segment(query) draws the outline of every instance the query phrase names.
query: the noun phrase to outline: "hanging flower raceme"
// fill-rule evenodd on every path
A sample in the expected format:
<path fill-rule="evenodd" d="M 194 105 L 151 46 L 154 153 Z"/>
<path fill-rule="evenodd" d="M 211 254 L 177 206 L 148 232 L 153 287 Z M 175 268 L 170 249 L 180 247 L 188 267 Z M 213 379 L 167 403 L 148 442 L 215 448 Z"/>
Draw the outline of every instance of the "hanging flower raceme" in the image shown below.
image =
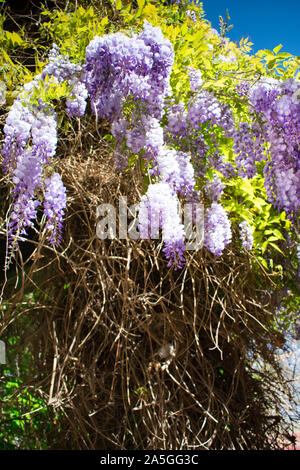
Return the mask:
<path fill-rule="evenodd" d="M 73 85 L 71 81 L 70 82 L 73 86 L 71 96 L 66 99 L 66 111 L 69 117 L 79 117 L 84 115 L 86 107 L 86 101 L 88 97 L 88 93 L 85 85 L 81 81 L 73 83 Z"/>
<path fill-rule="evenodd" d="M 112 124 L 112 133 L 117 140 L 116 164 L 119 169 L 123 167 L 123 161 L 120 165 L 118 154 L 121 145 L 125 142 L 128 149 L 137 154 L 144 147 L 146 153 L 150 151 L 156 153 L 159 146 L 163 144 L 163 132 L 158 122 L 162 115 L 165 98 L 170 89 L 170 74 L 174 59 L 174 53 L 170 41 L 162 35 L 160 28 L 154 27 L 145 20 L 143 29 L 139 34 L 129 37 L 122 33 L 112 33 L 102 37 L 96 36 L 86 48 L 85 81 L 91 101 L 92 107 L 96 115 L 109 120 Z"/>
<path fill-rule="evenodd" d="M 10 220 L 8 226 L 8 236 L 10 243 L 10 247 L 16 249 L 18 240 L 23 240 L 22 235 L 27 235 L 26 228 L 33 225 L 33 222 L 36 217 L 36 212 L 37 208 L 40 204 L 39 200 L 36 199 L 35 195 L 36 187 L 41 183 L 42 168 L 41 163 L 32 152 L 31 150 L 25 150 L 23 153 L 17 156 L 16 163 L 12 179 L 14 186 L 12 193 L 14 201 L 13 208 L 10 216 Z"/>
<path fill-rule="evenodd" d="M 231 131 L 234 121 L 229 107 L 220 102 L 214 95 L 214 94 L 205 90 L 201 90 L 195 97 L 191 99 L 188 105 L 188 109 L 187 118 L 194 130 L 198 130 L 204 124 L 209 127 L 216 125 L 227 131 Z"/>
<path fill-rule="evenodd" d="M 298 263 L 298 267 L 297 276 L 300 281 L 300 244 L 297 244 L 296 247 L 296 255 Z"/>
<path fill-rule="evenodd" d="M 255 83 L 255 84 L 248 88 L 248 95 L 251 106 L 255 109 L 255 111 L 262 114 L 270 119 L 272 114 L 272 107 L 276 99 L 280 95 L 282 91 L 280 87 L 280 83 L 279 80 L 269 77 L 263 77 L 263 78 Z"/>
<path fill-rule="evenodd" d="M 155 28 L 145 21 L 144 27 L 140 34 L 129 37 L 122 33 L 114 33 L 101 37 L 97 36 L 91 41 L 86 50 L 85 79 L 93 109 L 103 118 L 113 121 L 122 115 L 122 107 L 126 98 L 132 96 L 134 101 L 143 100 L 143 104 L 146 108 L 146 113 L 152 117 L 161 118 L 164 99 L 169 86 L 169 78 L 174 59 L 174 53 L 170 41 L 163 36 L 159 28 Z"/>
<path fill-rule="evenodd" d="M 220 256 L 223 252 L 224 248 L 231 242 L 232 234 L 230 221 L 226 212 L 222 205 L 214 201 L 211 206 L 206 210 L 204 222 L 204 228 L 205 232 L 204 237 L 204 244 L 205 248 L 209 250 L 214 256 Z"/>
<path fill-rule="evenodd" d="M 187 120 L 187 113 L 185 108 L 184 103 L 175 104 L 171 103 L 169 106 L 167 116 L 168 121 L 166 126 L 164 130 L 165 132 L 165 136 L 166 140 L 174 140 L 178 144 L 182 144 L 182 140 L 188 135 L 189 129 L 189 124 Z"/>
<path fill-rule="evenodd" d="M 248 123 L 244 122 L 239 124 L 239 129 L 233 131 L 232 134 L 234 141 L 233 149 L 236 155 L 235 161 L 237 168 L 238 176 L 252 178 L 257 172 L 256 162 L 259 162 L 265 159 L 264 146 L 264 141 L 261 134 L 258 129 L 251 129 Z"/>
<path fill-rule="evenodd" d="M 185 195 L 186 196 L 191 194 L 194 190 L 195 183 L 194 170 L 190 160 L 190 156 L 186 153 L 172 149 L 167 148 L 166 146 L 161 146 L 154 161 L 154 165 L 150 173 L 159 177 L 161 181 L 167 182 L 173 190 Z"/>
<path fill-rule="evenodd" d="M 204 188 L 204 190 L 206 194 L 209 198 L 211 202 L 218 202 L 218 201 L 223 193 L 225 186 L 225 185 L 217 174 L 212 175 L 214 176 L 212 181 L 206 181 Z"/>
<path fill-rule="evenodd" d="M 177 104 L 171 103 L 167 113 L 167 124 L 165 128 L 165 138 L 167 143 L 172 144 L 184 152 L 190 152 L 193 157 L 193 163 L 196 176 L 204 177 L 209 166 L 219 171 L 226 177 L 231 177 L 233 170 L 232 165 L 228 162 L 224 162 L 218 148 L 219 143 L 215 133 L 217 127 L 219 133 L 222 133 L 224 137 L 232 137 L 234 126 L 234 118 L 229 106 L 219 101 L 211 92 L 201 89 L 203 83 L 200 71 L 191 67 L 188 71 L 190 82 L 190 88 L 194 93 L 186 106 L 182 103 Z"/>
<path fill-rule="evenodd" d="M 82 66 L 78 64 L 71 62 L 68 57 L 60 54 L 58 46 L 54 44 L 49 54 L 49 59 L 48 63 L 43 70 L 40 76 L 43 81 L 45 81 L 47 76 L 50 78 L 50 83 L 58 83 L 66 82 L 72 87 L 71 95 L 66 98 L 66 111 L 69 117 L 79 117 L 84 114 L 86 107 L 86 101 L 88 97 L 88 92 L 82 76 Z"/>
<path fill-rule="evenodd" d="M 198 92 L 201 86 L 203 85 L 204 81 L 203 81 L 201 72 L 199 69 L 195 69 L 191 67 L 191 68 L 188 69 L 188 73 L 190 85 L 190 90 L 194 92 Z"/>
<path fill-rule="evenodd" d="M 66 191 L 60 176 L 57 172 L 50 177 L 45 179 L 44 184 L 44 213 L 47 219 L 46 228 L 50 233 L 49 240 L 51 244 L 56 246 L 60 243 L 61 239 L 61 235 L 63 223 L 63 219 L 64 213 L 66 206 Z"/>
<path fill-rule="evenodd" d="M 2 155 L 4 156 L 3 167 L 6 173 L 15 165 L 17 157 L 23 153 L 26 147 L 27 142 L 31 135 L 31 130 L 34 119 L 34 116 L 27 106 L 23 106 L 21 97 L 18 97 L 13 103 L 7 116 L 4 128 L 4 144 L 2 148 Z"/>
<path fill-rule="evenodd" d="M 300 83 L 290 78 L 284 82 L 274 79 L 267 78 L 257 83 L 254 87 L 249 89 L 249 99 L 251 104 L 255 109 L 256 113 L 260 114 L 262 119 L 260 125 L 261 133 L 267 142 L 269 142 L 269 156 L 266 164 L 264 168 L 265 186 L 268 197 L 274 206 L 281 210 L 285 210 L 289 217 L 296 217 L 299 211 L 300 203 L 300 100 L 296 99 L 298 92 L 300 95 Z"/>
<path fill-rule="evenodd" d="M 247 221 L 244 221 L 239 224 L 240 232 L 240 237 L 242 244 L 243 248 L 244 248 L 249 251 L 252 250 L 253 244 L 253 231 Z"/>
<path fill-rule="evenodd" d="M 177 268 L 181 268 L 184 261 L 184 252 L 185 248 L 184 237 L 184 227 L 182 223 L 178 208 L 178 199 L 172 190 L 169 184 L 162 182 L 149 185 L 147 192 L 142 198 L 139 205 L 138 225 L 141 239 L 155 239 L 159 238 L 159 231 L 162 230 L 162 239 L 164 243 L 163 251 L 169 261 L 168 266 L 174 265 Z"/>
<path fill-rule="evenodd" d="M 10 173 L 14 186 L 12 193 L 14 202 L 9 224 L 9 246 L 16 248 L 18 239 L 22 235 L 26 235 L 26 227 L 32 226 L 36 216 L 36 210 L 40 203 L 36 196 L 38 190 L 40 186 L 43 170 L 43 165 L 48 164 L 55 153 L 57 140 L 57 128 L 55 112 L 51 108 L 44 106 L 35 106 L 30 103 L 30 96 L 23 92 L 14 102 L 8 114 L 7 120 L 4 130 L 5 137 L 4 141 L 3 152 L 5 154 L 4 167 L 5 171 Z"/>
<path fill-rule="evenodd" d="M 43 192 L 45 197 L 44 208 L 48 221 L 46 226 L 50 234 L 49 238 L 51 244 L 57 245 L 61 238 L 63 211 L 66 205 L 65 191 L 60 178 L 57 174 L 43 181 L 44 168 L 50 164 L 56 151 L 57 141 L 57 116 L 51 103 L 44 102 L 41 98 L 37 101 L 33 99 L 33 93 L 43 82 L 45 90 L 54 83 L 59 83 L 65 81 L 73 85 L 72 95 L 67 98 L 67 113 L 71 116 L 78 116 L 84 113 L 87 95 L 87 91 L 84 84 L 80 81 L 81 67 L 76 64 L 72 64 L 67 57 L 60 55 L 57 46 L 54 46 L 50 53 L 48 62 L 41 74 L 35 76 L 32 81 L 24 85 L 23 89 L 15 100 L 9 111 L 4 128 L 4 144 L 2 150 L 4 157 L 4 171 L 10 174 L 14 187 L 12 191 L 13 201 L 14 201 L 8 228 L 9 244 L 10 249 L 16 249 L 18 242 L 26 232 L 26 228 L 32 226 L 37 214 L 37 207 L 41 204 L 37 196 Z"/>
<path fill-rule="evenodd" d="M 39 110 L 33 107 L 34 119 L 31 131 L 31 142 L 32 152 L 41 163 L 44 164 L 50 163 L 51 159 L 55 155 L 57 143 L 57 117 L 53 108 L 42 105 Z"/>

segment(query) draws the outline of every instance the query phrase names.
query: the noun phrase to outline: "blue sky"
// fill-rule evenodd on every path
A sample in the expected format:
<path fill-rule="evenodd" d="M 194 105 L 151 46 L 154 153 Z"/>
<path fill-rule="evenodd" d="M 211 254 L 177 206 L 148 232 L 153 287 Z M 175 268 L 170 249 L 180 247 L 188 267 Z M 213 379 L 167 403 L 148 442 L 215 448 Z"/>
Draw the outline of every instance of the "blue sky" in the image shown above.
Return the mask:
<path fill-rule="evenodd" d="M 300 0 L 202 0 L 206 19 L 211 22 L 213 27 L 219 30 L 219 14 L 226 18 L 226 8 L 228 9 L 231 19 L 230 23 L 235 25 L 227 35 L 233 41 L 239 41 L 243 37 L 248 37 L 254 44 L 252 47 L 254 53 L 260 49 L 272 49 L 281 43 L 283 46 L 280 52 L 288 52 L 295 55 L 300 56 Z"/>

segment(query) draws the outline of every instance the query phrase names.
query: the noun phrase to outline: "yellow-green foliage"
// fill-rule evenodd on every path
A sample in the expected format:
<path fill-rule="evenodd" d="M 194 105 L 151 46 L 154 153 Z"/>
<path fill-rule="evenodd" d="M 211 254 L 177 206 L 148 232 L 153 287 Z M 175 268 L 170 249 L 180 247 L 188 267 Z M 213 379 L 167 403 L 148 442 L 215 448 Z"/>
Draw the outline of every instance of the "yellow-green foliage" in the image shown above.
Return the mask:
<path fill-rule="evenodd" d="M 31 96 L 31 100 L 33 104 L 38 104 L 38 99 L 41 99 L 43 102 L 48 103 L 52 102 L 54 100 L 60 100 L 70 96 L 72 91 L 72 86 L 65 82 L 58 83 L 54 82 L 46 76 L 45 80 L 39 80 L 38 85 L 33 87 L 33 90 Z"/>
<path fill-rule="evenodd" d="M 278 75 L 281 79 L 285 80 L 290 77 L 294 77 L 298 80 L 300 80 L 300 57 L 292 55 L 288 53 L 280 52 L 282 45 L 280 44 L 271 51 L 269 50 L 261 50 L 257 52 L 256 56 L 261 60 L 265 67 L 267 72 L 273 73 L 273 76 L 278 77 Z"/>
<path fill-rule="evenodd" d="M 32 46 L 26 39 L 25 36 L 24 28 L 23 28 L 17 32 L 13 31 L 14 32 L 7 31 L 2 28 L 5 20 L 5 16 L 0 14 L 0 79 L 4 84 L 6 91 L 6 103 L 11 104 L 15 96 L 20 85 L 26 81 L 31 80 L 33 76 L 28 69 L 24 66 L 20 60 L 16 60 L 19 52 Z"/>
<path fill-rule="evenodd" d="M 61 53 L 67 55 L 76 62 L 80 62 L 84 60 L 86 47 L 96 34 L 101 36 L 108 30 L 109 20 L 107 16 L 103 16 L 91 6 L 86 9 L 81 6 L 71 12 L 56 10 L 50 11 L 45 9 L 41 12 L 47 21 L 43 21 L 41 28 L 41 36 L 53 41 L 61 48 Z"/>

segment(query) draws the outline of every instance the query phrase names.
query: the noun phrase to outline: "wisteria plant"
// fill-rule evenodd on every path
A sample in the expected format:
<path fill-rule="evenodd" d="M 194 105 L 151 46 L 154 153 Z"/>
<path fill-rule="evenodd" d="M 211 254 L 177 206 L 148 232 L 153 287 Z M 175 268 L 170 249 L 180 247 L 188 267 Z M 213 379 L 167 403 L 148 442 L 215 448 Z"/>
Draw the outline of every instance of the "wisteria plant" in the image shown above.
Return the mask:
<path fill-rule="evenodd" d="M 125 171 L 130 161 L 144 160 L 143 170 L 150 184 L 140 203 L 139 224 L 141 235 L 152 231 L 148 226 L 152 212 L 161 211 L 160 223 L 165 255 L 176 268 L 183 266 L 185 248 L 183 227 L 178 208 L 178 197 L 182 200 L 196 199 L 206 205 L 204 247 L 215 256 L 220 256 L 232 240 L 232 222 L 230 218 L 230 188 L 234 180 L 241 179 L 251 182 L 257 174 L 263 179 L 267 202 L 285 215 L 297 232 L 300 201 L 300 101 L 296 99 L 300 86 L 296 76 L 284 79 L 271 76 L 266 73 L 258 78 L 254 68 L 248 80 L 237 79 L 231 86 L 232 95 L 225 95 L 220 87 L 212 87 L 203 65 L 181 60 L 177 41 L 163 34 L 162 28 L 149 22 L 144 2 L 140 6 L 139 15 L 143 11 L 146 18 L 141 29 L 136 32 L 113 32 L 96 36 L 88 43 L 81 61 L 71 61 L 54 43 L 42 72 L 26 83 L 10 108 L 4 129 L 4 144 L 2 149 L 4 171 L 11 176 L 13 204 L 8 226 L 9 248 L 13 253 L 19 240 L 26 235 L 26 228 L 32 225 L 39 209 L 43 204 L 50 244 L 57 246 L 61 240 L 67 199 L 61 178 L 52 165 L 57 143 L 57 115 L 49 90 L 63 85 L 66 114 L 71 118 L 83 116 L 88 100 L 97 122 L 105 119 L 110 125 L 115 144 L 115 162 L 117 171 Z M 209 33 L 207 43 L 213 60 L 225 65 L 225 69 L 232 70 L 241 59 L 244 50 L 235 48 L 215 31 L 207 29 Z M 250 251 L 255 243 L 255 223 L 250 216 L 237 220 L 243 247 Z M 200 39 L 196 6 L 187 13 L 190 28 Z M 183 93 L 182 100 L 178 98 L 178 84 L 173 80 L 180 67 L 185 69 L 181 79 Z M 154 24 L 158 22 L 152 10 L 152 19 Z"/>
<path fill-rule="evenodd" d="M 92 448 L 162 448 L 166 449 L 275 448 L 281 444 L 281 393 L 288 389 L 275 357 L 291 324 L 299 314 L 300 298 L 300 83 L 300 59 L 281 51 L 281 46 L 253 54 L 247 38 L 236 44 L 227 37 L 229 16 L 220 22 L 220 32 L 216 31 L 205 18 L 201 3 L 188 0 L 105 0 L 69 2 L 61 9 L 38 8 L 31 34 L 38 28 L 41 36 L 30 43 L 37 56 L 30 70 L 14 61 L 18 51 L 28 46 L 25 35 L 2 32 L 0 48 L 0 83 L 3 130 L 1 156 L 7 208 L 1 228 L 7 242 L 5 282 L 0 295 L 13 297 L 1 310 L 0 334 L 21 318 L 18 301 L 28 286 L 36 290 L 33 304 L 24 297 L 24 322 L 19 323 L 25 340 L 34 354 L 32 383 L 40 398 L 34 417 L 44 408 L 62 412 L 61 438 L 55 431 L 52 438 L 57 446 Z M 22 275 L 21 292 L 11 288 L 7 270 L 14 257 Z M 31 237 L 33 227 L 40 238 L 31 257 L 22 260 L 23 241 Z M 109 216 L 97 224 L 106 206 L 119 230 L 100 232 Z M 22 424 L 30 426 L 39 446 L 32 412 L 21 411 Z M 197 222 L 204 229 L 193 245 L 188 237 Z"/>

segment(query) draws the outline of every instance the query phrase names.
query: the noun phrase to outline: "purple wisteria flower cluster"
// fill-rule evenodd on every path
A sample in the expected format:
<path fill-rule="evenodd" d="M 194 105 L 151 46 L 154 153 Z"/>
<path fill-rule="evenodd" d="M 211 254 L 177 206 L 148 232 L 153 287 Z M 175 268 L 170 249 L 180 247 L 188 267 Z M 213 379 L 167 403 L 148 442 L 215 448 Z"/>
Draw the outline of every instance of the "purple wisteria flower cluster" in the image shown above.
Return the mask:
<path fill-rule="evenodd" d="M 188 70 L 188 74 L 190 85 L 190 90 L 193 92 L 198 92 L 201 86 L 203 85 L 204 81 L 203 82 L 201 71 L 192 67 L 191 66 Z"/>
<path fill-rule="evenodd" d="M 57 130 L 56 115 L 53 109 L 42 104 L 38 107 L 30 104 L 30 94 L 22 92 L 13 104 L 8 114 L 4 130 L 5 137 L 2 152 L 4 156 L 4 172 L 10 172 L 14 186 L 12 192 L 14 202 L 8 229 L 10 247 L 17 248 L 17 241 L 21 235 L 26 235 L 26 227 L 33 225 L 37 208 L 40 204 L 37 193 L 41 188 L 43 169 L 45 165 L 49 164 L 56 150 L 57 138 Z"/>
<path fill-rule="evenodd" d="M 176 146 L 185 152 L 191 152 L 193 163 L 197 176 L 204 177 L 209 166 L 221 172 L 225 177 L 229 177 L 233 172 L 233 168 L 230 162 L 225 162 L 223 157 L 218 150 L 218 141 L 216 138 L 216 129 L 217 127 L 224 137 L 232 137 L 234 125 L 234 119 L 231 111 L 228 105 L 220 102 L 212 93 L 202 89 L 203 80 L 200 71 L 193 68 L 189 68 L 188 73 L 190 84 L 190 90 L 194 93 L 186 105 L 183 103 L 170 103 L 167 115 L 167 124 L 164 129 L 165 138 L 166 142 Z"/>
<path fill-rule="evenodd" d="M 193 167 L 190 161 L 190 155 L 186 154 L 183 152 L 168 148 L 165 146 L 160 148 L 157 154 L 154 168 L 150 170 L 150 174 L 155 174 L 159 175 L 160 179 L 170 184 L 171 187 L 180 194 L 184 194 L 185 196 L 193 194 L 195 184 L 194 171 Z"/>
<path fill-rule="evenodd" d="M 296 246 L 296 255 L 298 262 L 298 269 L 297 276 L 300 281 L 300 246 L 299 242 Z"/>
<path fill-rule="evenodd" d="M 300 265 L 300 244 L 297 244 L 296 249 L 296 255 L 299 263 Z"/>
<path fill-rule="evenodd" d="M 54 83 L 66 82 L 74 87 L 72 94 L 66 101 L 67 113 L 70 117 L 82 115 L 85 110 L 87 94 L 87 90 L 80 78 L 81 66 L 71 63 L 68 58 L 59 54 L 58 48 L 54 45 L 49 55 L 49 60 L 42 73 L 35 76 L 33 80 L 25 85 L 15 100 L 9 111 L 4 128 L 4 144 L 2 150 L 4 158 L 3 166 L 6 173 L 10 173 L 13 186 L 12 194 L 13 198 L 13 206 L 8 227 L 9 247 L 12 252 L 18 247 L 18 240 L 23 239 L 23 235 L 27 235 L 26 228 L 33 226 L 37 213 L 37 209 L 41 204 L 39 196 L 43 194 L 44 208 L 44 213 L 46 217 L 46 227 L 49 231 L 50 235 L 49 239 L 51 244 L 56 245 L 61 241 L 62 222 L 66 203 L 65 191 L 59 174 L 43 179 L 44 172 L 51 162 L 56 151 L 57 141 L 57 117 L 53 105 L 40 99 L 36 102 L 33 98 L 33 93 L 42 83 L 46 89 Z"/>
<path fill-rule="evenodd" d="M 213 255 L 218 257 L 223 253 L 224 249 L 231 241 L 232 237 L 231 226 L 229 218 L 227 213 L 220 203 L 213 202 L 211 206 L 206 210 L 204 224 L 205 230 L 204 241 L 204 245 Z"/>
<path fill-rule="evenodd" d="M 26 231 L 26 227 L 33 226 L 33 222 L 36 217 L 36 211 L 40 203 L 35 197 L 36 187 L 41 183 L 42 169 L 40 161 L 36 159 L 36 158 L 30 150 L 26 150 L 16 157 L 16 164 L 12 180 L 14 184 L 12 195 L 14 199 L 14 203 L 12 212 L 10 216 L 10 220 L 8 228 L 8 237 L 11 243 L 16 242 L 14 235 L 16 234 L 18 240 L 22 240 L 23 239 L 22 235 L 27 235 Z"/>
<path fill-rule="evenodd" d="M 221 181 L 220 177 L 216 174 L 214 174 L 213 177 L 212 181 L 208 180 L 205 184 L 204 186 L 204 190 L 211 202 L 218 202 L 220 198 L 224 191 L 225 185 L 225 183 Z"/>
<path fill-rule="evenodd" d="M 124 157 L 124 148 L 136 154 L 140 153 L 149 165 L 149 174 L 158 181 L 149 186 L 147 193 L 141 201 L 139 213 L 139 226 L 142 235 L 151 229 L 150 225 L 156 215 L 161 212 L 158 226 L 161 230 L 166 257 L 178 268 L 182 265 L 184 246 L 184 233 L 178 209 L 177 193 L 187 195 L 192 194 L 195 185 L 194 170 L 188 153 L 168 148 L 165 144 L 164 133 L 160 122 L 166 98 L 170 92 L 170 76 L 174 58 L 173 48 L 169 40 L 163 36 L 161 30 L 145 21 L 143 29 L 139 34 L 129 37 L 122 33 L 109 34 L 102 37 L 96 36 L 86 48 L 85 81 L 90 97 L 93 111 L 96 115 L 111 122 L 111 131 L 116 140 L 115 159 L 117 170 L 123 170 L 127 163 Z"/>
<path fill-rule="evenodd" d="M 256 174 L 257 170 L 256 162 L 259 162 L 265 159 L 265 143 L 261 133 L 254 122 L 252 127 L 246 122 L 241 122 L 238 129 L 233 130 L 232 137 L 234 141 L 233 150 L 236 155 L 235 162 L 238 175 L 242 177 L 252 178 Z"/>
<path fill-rule="evenodd" d="M 298 216 L 300 205 L 300 92 L 300 82 L 291 78 L 285 81 L 268 77 L 263 77 L 253 85 L 240 83 L 237 92 L 249 100 L 249 108 L 253 115 L 252 127 L 247 123 L 241 123 L 239 127 L 231 133 L 234 140 L 234 148 L 238 173 L 241 176 L 250 178 L 254 176 L 257 170 L 256 163 L 262 161 L 266 161 L 264 168 L 265 187 L 268 198 L 272 204 L 280 210 L 284 210 L 289 218 L 294 218 Z"/>
<path fill-rule="evenodd" d="M 156 27 L 145 21 L 143 30 L 137 35 L 129 37 L 122 33 L 112 33 L 101 37 L 96 36 L 86 48 L 85 80 L 94 112 L 112 122 L 124 117 L 124 106 L 131 97 L 135 105 L 135 112 L 130 124 L 134 124 L 134 118 L 140 119 L 137 112 L 160 119 L 162 115 L 164 99 L 169 89 L 169 82 L 171 70 L 174 60 L 174 52 L 170 41 L 163 36 L 160 28 Z"/>
<path fill-rule="evenodd" d="M 162 230 L 162 239 L 164 242 L 164 246 L 163 250 L 168 260 L 169 258 L 168 267 L 174 265 L 175 268 L 181 268 L 184 262 L 185 240 L 184 227 L 181 221 L 178 209 L 178 200 L 169 184 L 165 182 L 158 183 L 149 185 L 147 192 L 142 198 L 139 207 L 139 227 L 140 237 L 144 239 L 159 238 L 159 231 Z"/>
<path fill-rule="evenodd" d="M 211 93 L 202 89 L 203 80 L 199 70 L 189 68 L 188 73 L 190 84 L 190 89 L 193 94 L 186 106 L 182 103 L 171 103 L 167 116 L 168 122 L 164 130 L 165 140 L 181 149 L 183 153 L 191 153 L 194 170 L 198 177 L 205 177 L 208 167 L 218 170 L 224 177 L 230 177 L 233 172 L 233 166 L 228 162 L 224 161 L 223 155 L 218 152 L 218 144 L 215 138 L 215 131 L 217 127 L 225 137 L 231 137 L 234 124 L 234 118 L 228 106 L 223 104 Z M 213 255 L 220 256 L 232 239 L 231 224 L 226 211 L 218 201 L 222 195 L 225 185 L 215 173 L 212 181 L 206 180 L 204 190 L 212 205 L 206 209 L 204 225 L 205 232 L 204 245 Z M 211 151 L 211 147 L 215 147 L 215 151 Z"/>
<path fill-rule="evenodd" d="M 268 197 L 272 204 L 280 210 L 284 210 L 290 218 L 295 218 L 299 212 L 300 206 L 300 99 L 296 97 L 300 95 L 300 85 L 299 81 L 289 79 L 284 82 L 274 79 L 268 79 L 261 84 L 259 83 L 254 87 L 249 89 L 249 99 L 256 112 L 261 115 L 261 134 L 269 145 L 266 164 L 264 168 L 265 186 Z"/>
<path fill-rule="evenodd" d="M 248 222 L 244 221 L 239 224 L 240 232 L 240 237 L 242 244 L 243 248 L 249 251 L 252 250 L 253 244 L 253 231 Z"/>
<path fill-rule="evenodd" d="M 289 218 L 295 218 L 299 212 L 300 202 L 300 82 L 290 79 L 283 81 L 273 78 L 262 78 L 253 85 L 249 83 L 241 84 L 237 89 L 238 94 L 248 100 L 252 122 L 241 122 L 237 125 L 229 107 L 221 102 L 211 93 L 202 88 L 201 72 L 191 68 L 188 72 L 190 83 L 190 89 L 193 94 L 188 103 L 171 103 L 167 117 L 168 122 L 164 130 L 165 140 L 185 152 L 191 152 L 193 165 L 197 176 L 204 178 L 208 169 L 217 169 L 226 179 L 236 175 L 245 178 L 253 178 L 257 172 L 259 162 L 264 162 L 263 166 L 266 192 L 271 203 L 280 210 L 284 210 Z M 219 136 L 233 142 L 232 150 L 236 161 L 232 164 L 224 159 L 218 147 L 218 141 L 216 137 L 216 128 Z M 242 235 L 245 239 L 243 246 L 250 248 L 253 242 L 249 228 L 243 226 Z M 213 195 L 213 187 L 206 182 L 204 190 L 212 202 L 218 202 L 219 194 Z"/>
<path fill-rule="evenodd" d="M 66 98 L 66 111 L 69 117 L 80 117 L 85 113 L 86 105 L 86 101 L 88 97 L 88 91 L 83 80 L 82 71 L 82 66 L 78 64 L 71 62 L 68 57 L 60 54 L 58 46 L 54 44 L 49 54 L 49 62 L 44 68 L 40 76 L 40 78 L 44 81 L 48 75 L 52 83 L 57 83 L 66 82 L 72 87 L 71 95 Z"/>
<path fill-rule="evenodd" d="M 199 176 L 205 176 L 208 165 L 218 170 L 226 177 L 234 174 L 232 164 L 223 161 L 218 150 L 218 146 L 214 136 L 216 126 L 223 130 L 223 136 L 233 139 L 233 151 L 236 156 L 235 167 L 238 175 L 243 177 L 252 178 L 257 172 L 257 162 L 266 161 L 264 168 L 265 186 L 270 201 L 281 210 L 285 210 L 287 214 L 297 215 L 300 203 L 300 160 L 299 156 L 300 124 L 300 85 L 298 81 L 289 79 L 284 82 L 273 78 L 262 78 L 253 85 L 241 83 L 237 90 L 240 95 L 248 99 L 253 118 L 252 123 L 242 122 L 237 126 L 229 108 L 217 100 L 212 93 L 201 89 L 202 81 L 200 72 L 195 69 L 189 69 L 190 89 L 195 93 L 186 106 L 182 103 L 171 105 L 168 114 L 168 123 L 165 129 L 166 140 L 180 147 L 184 151 L 191 150 L 196 171 Z"/>
<path fill-rule="evenodd" d="M 58 244 L 61 240 L 62 224 L 64 213 L 66 206 L 66 190 L 63 184 L 61 177 L 58 173 L 54 173 L 51 177 L 45 179 L 44 182 L 45 193 L 44 208 L 44 213 L 47 219 L 46 229 L 50 231 L 50 236 L 49 240 L 51 244 Z"/>
<path fill-rule="evenodd" d="M 163 143 L 159 121 L 162 116 L 165 99 L 170 90 L 170 75 L 174 60 L 174 52 L 170 41 L 164 37 L 160 29 L 145 21 L 141 32 L 130 37 L 122 33 L 112 33 L 101 37 L 96 36 L 86 48 L 85 81 L 91 101 L 92 108 L 97 116 L 106 119 L 112 123 L 112 134 L 117 139 L 116 158 L 116 165 L 118 169 L 123 169 L 125 160 L 119 161 L 120 151 L 125 145 L 130 151 L 137 153 L 143 148 L 155 156 L 157 150 Z"/>

